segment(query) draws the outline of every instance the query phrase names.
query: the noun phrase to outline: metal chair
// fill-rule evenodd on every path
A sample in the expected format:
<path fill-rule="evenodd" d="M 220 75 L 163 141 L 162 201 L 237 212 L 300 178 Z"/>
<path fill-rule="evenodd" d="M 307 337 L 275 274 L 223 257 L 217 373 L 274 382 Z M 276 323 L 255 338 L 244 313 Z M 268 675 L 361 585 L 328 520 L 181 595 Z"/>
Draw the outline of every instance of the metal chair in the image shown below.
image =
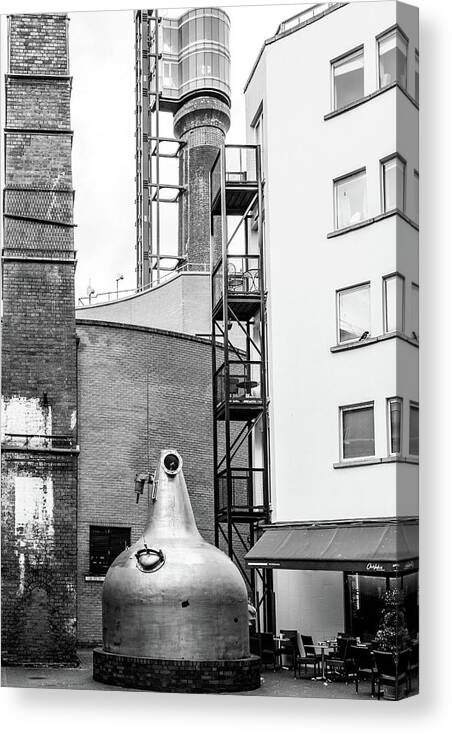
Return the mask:
<path fill-rule="evenodd" d="M 306 676 L 308 666 L 313 666 L 313 676 L 316 678 L 320 670 L 321 660 L 321 656 L 316 651 L 312 636 L 300 634 L 303 647 L 304 655 L 300 653 L 297 659 L 297 667 L 301 679 L 301 667 L 304 666 L 304 671 Z"/>
<path fill-rule="evenodd" d="M 337 651 L 331 655 L 325 658 L 325 663 L 326 671 L 331 673 L 335 677 L 344 680 L 348 679 L 350 669 L 353 664 L 353 659 L 351 655 L 351 647 L 356 645 L 356 638 L 338 637 L 337 640 Z"/>
<path fill-rule="evenodd" d="M 287 639 L 282 641 L 278 648 L 276 648 L 275 653 L 276 658 L 279 658 L 280 664 L 282 666 L 282 657 L 286 656 L 291 658 L 291 666 L 295 671 L 295 662 L 298 649 L 298 643 L 297 639 L 298 635 L 297 630 L 280 630 L 280 634 Z"/>
<path fill-rule="evenodd" d="M 400 684 L 405 683 L 405 694 L 408 695 L 408 691 L 410 687 L 409 662 L 411 651 L 407 649 L 399 653 L 387 652 L 376 650 L 373 653 L 376 667 L 377 689 L 377 698 L 380 700 L 382 685 L 393 686 L 395 689 L 395 698 L 398 699 L 398 693 Z"/>
<path fill-rule="evenodd" d="M 262 664 L 265 668 L 268 665 L 272 665 L 274 670 L 276 663 L 276 655 L 275 642 L 273 638 L 273 633 L 261 632 L 260 635 L 260 642 L 261 658 Z"/>
<path fill-rule="evenodd" d="M 375 693 L 375 663 L 370 648 L 368 647 L 351 646 L 350 651 L 352 657 L 354 661 L 354 672 L 356 693 L 359 693 L 359 680 L 368 680 L 370 677 L 371 685 L 371 689 L 372 697 Z"/>

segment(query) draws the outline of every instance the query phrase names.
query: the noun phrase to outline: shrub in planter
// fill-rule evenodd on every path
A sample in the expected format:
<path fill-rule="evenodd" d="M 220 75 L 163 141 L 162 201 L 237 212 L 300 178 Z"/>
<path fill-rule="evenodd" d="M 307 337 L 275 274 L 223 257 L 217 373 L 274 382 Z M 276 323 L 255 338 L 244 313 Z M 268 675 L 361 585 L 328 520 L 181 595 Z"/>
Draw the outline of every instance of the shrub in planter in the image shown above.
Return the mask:
<path fill-rule="evenodd" d="M 375 638 L 379 650 L 392 653 L 396 656 L 403 650 L 407 649 L 410 645 L 410 638 L 405 617 L 405 612 L 404 595 L 400 589 L 392 589 L 385 593 L 381 620 L 380 625 Z M 384 686 L 384 692 L 385 698 L 395 698 L 395 688 L 391 686 Z"/>

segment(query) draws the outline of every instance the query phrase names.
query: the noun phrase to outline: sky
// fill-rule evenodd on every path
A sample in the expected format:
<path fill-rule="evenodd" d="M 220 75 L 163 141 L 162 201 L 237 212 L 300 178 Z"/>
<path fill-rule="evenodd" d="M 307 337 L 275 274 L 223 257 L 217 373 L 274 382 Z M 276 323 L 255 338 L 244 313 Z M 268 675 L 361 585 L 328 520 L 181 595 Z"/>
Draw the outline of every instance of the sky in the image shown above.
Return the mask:
<path fill-rule="evenodd" d="M 98 293 L 115 290 L 117 276 L 124 275 L 118 286 L 122 289 L 135 288 L 135 164 L 134 33 L 133 10 L 70 13 L 70 69 L 73 79 L 71 110 L 71 126 L 74 131 L 73 152 L 73 183 L 75 190 L 75 247 L 77 251 L 76 298 L 86 296 L 89 285 Z M 245 117 L 243 88 L 263 42 L 274 34 L 280 22 L 306 7 L 307 5 L 279 4 L 273 5 L 230 7 L 223 5 L 231 18 L 231 60 L 232 120 L 227 142 L 245 142 Z M 160 15 L 180 15 L 184 9 L 166 11 L 159 7 Z"/>

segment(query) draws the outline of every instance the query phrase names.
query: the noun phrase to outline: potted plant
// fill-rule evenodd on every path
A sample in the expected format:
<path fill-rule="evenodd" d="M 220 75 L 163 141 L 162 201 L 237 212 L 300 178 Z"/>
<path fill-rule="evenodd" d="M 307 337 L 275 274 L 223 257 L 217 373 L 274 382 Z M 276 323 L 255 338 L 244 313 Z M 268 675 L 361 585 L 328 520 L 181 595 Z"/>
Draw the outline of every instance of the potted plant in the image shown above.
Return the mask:
<path fill-rule="evenodd" d="M 382 614 L 379 628 L 376 634 L 375 641 L 379 650 L 392 653 L 396 658 L 401 651 L 407 649 L 410 645 L 410 638 L 405 617 L 405 606 L 404 595 L 401 589 L 395 588 L 386 592 L 384 596 Z M 395 687 L 389 686 L 384 686 L 384 694 L 385 698 L 395 698 Z"/>

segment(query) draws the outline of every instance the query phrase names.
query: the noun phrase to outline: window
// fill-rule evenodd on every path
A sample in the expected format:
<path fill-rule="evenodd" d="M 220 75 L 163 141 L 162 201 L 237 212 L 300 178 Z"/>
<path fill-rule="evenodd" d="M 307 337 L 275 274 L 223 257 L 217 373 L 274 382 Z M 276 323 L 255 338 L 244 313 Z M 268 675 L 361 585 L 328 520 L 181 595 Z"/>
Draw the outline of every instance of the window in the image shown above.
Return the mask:
<path fill-rule="evenodd" d="M 264 137 L 263 120 L 263 108 L 261 103 L 255 116 L 251 124 L 254 131 L 254 144 L 261 146 L 261 166 L 263 159 Z"/>
<path fill-rule="evenodd" d="M 374 409 L 373 402 L 369 404 L 345 407 L 341 408 L 341 426 L 342 436 L 341 440 L 342 458 L 344 460 L 367 457 L 375 456 L 374 424 Z"/>
<path fill-rule="evenodd" d="M 419 333 L 419 286 L 413 282 L 411 285 L 411 318 L 412 332 L 411 336 L 418 341 Z"/>
<path fill-rule="evenodd" d="M 379 72 L 379 87 L 382 88 L 396 81 L 405 91 L 407 87 L 407 56 L 408 40 L 400 30 L 397 28 L 379 37 L 378 42 Z"/>
<path fill-rule="evenodd" d="M 403 159 L 396 155 L 381 162 L 382 186 L 382 209 L 384 213 L 395 209 L 405 212 L 405 178 L 406 164 Z"/>
<path fill-rule="evenodd" d="M 414 170 L 414 215 L 413 219 L 417 224 L 419 221 L 419 175 L 418 171 Z"/>
<path fill-rule="evenodd" d="M 343 107 L 364 96 L 364 52 L 362 48 L 332 63 L 333 89 L 333 106 L 335 110 Z"/>
<path fill-rule="evenodd" d="M 361 285 L 342 290 L 337 292 L 337 341 L 340 343 L 367 338 L 370 334 L 370 283 Z"/>
<path fill-rule="evenodd" d="M 402 412 L 403 402 L 401 398 L 392 398 L 387 400 L 388 416 L 388 431 L 389 455 L 398 455 L 401 453 L 402 439 Z"/>
<path fill-rule="evenodd" d="M 384 300 L 384 332 L 387 333 L 398 331 L 403 332 L 404 328 L 404 302 L 405 280 L 399 273 L 383 278 Z"/>
<path fill-rule="evenodd" d="M 90 526 L 90 573 L 94 575 L 104 575 L 113 561 L 126 547 L 130 545 L 130 528 Z"/>
<path fill-rule="evenodd" d="M 335 229 L 340 229 L 358 223 L 366 218 L 367 214 L 366 173 L 365 169 L 353 174 L 334 181 L 335 221 Z"/>
<path fill-rule="evenodd" d="M 419 456 L 419 407 L 417 403 L 411 402 L 410 405 L 409 430 L 409 455 Z"/>
<path fill-rule="evenodd" d="M 419 54 L 418 50 L 415 50 L 415 99 L 419 104 Z"/>
<path fill-rule="evenodd" d="M 167 89 L 174 89 L 178 87 L 178 64 L 169 62 L 163 62 L 163 87 Z"/>

